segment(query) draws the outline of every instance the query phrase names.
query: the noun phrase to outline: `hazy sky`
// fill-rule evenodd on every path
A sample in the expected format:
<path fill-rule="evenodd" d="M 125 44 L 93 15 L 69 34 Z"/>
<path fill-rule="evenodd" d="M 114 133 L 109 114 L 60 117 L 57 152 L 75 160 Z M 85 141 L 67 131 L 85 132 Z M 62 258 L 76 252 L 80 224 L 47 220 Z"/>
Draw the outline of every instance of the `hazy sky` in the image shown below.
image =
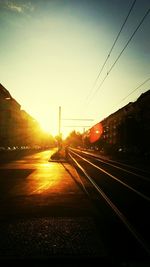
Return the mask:
<path fill-rule="evenodd" d="M 59 106 L 62 106 L 62 118 L 87 119 L 92 119 L 95 121 L 68 121 L 62 120 L 62 134 L 73 129 L 66 125 L 81 125 L 82 127 L 74 129 L 83 131 L 83 126 L 92 125 L 106 117 L 131 101 L 135 101 L 140 94 L 150 89 L 150 80 L 142 86 L 122 102 L 120 101 L 150 77 L 150 12 L 115 65 L 111 72 L 107 74 L 118 56 L 126 44 L 140 22 L 150 7 L 150 0 L 137 0 L 124 28 L 94 88 L 93 85 L 96 78 L 131 7 L 133 0 L 54 0 L 9 1 L 0 0 L 0 34 L 1 38 L 0 45 L 0 82 L 22 106 L 26 111 L 40 122 L 47 129 L 54 135 L 58 133 L 58 114 Z M 106 74 L 107 76 L 102 86 L 98 89 Z"/>

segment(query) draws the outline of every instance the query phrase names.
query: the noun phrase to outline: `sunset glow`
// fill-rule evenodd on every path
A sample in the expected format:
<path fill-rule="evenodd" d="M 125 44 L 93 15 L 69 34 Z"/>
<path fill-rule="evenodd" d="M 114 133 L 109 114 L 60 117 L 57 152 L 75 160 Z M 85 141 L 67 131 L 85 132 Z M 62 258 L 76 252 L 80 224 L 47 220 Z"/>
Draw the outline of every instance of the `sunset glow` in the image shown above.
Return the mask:
<path fill-rule="evenodd" d="M 124 30 L 121 34 L 111 55 L 104 69 L 95 84 L 93 84 L 105 60 L 127 14 L 131 4 L 130 0 L 117 2 L 116 0 L 110 1 L 97 0 L 91 1 L 62 1 L 45 1 L 40 0 L 27 2 L 22 0 L 8 1 L 0 1 L 0 22 L 2 26 L 0 30 L 1 38 L 0 48 L 1 52 L 1 65 L 0 69 L 1 77 L 1 83 L 21 105 L 22 109 L 26 110 L 32 116 L 39 121 L 43 129 L 54 135 L 58 135 L 58 107 L 62 106 L 62 117 L 80 118 L 82 119 L 90 117 L 94 120 L 89 126 L 93 125 L 106 117 L 131 101 L 135 101 L 140 94 L 148 90 L 150 86 L 150 82 L 142 86 L 124 101 L 120 103 L 122 99 L 149 77 L 149 64 L 150 60 L 149 41 L 149 18 L 148 16 L 118 61 L 113 70 L 99 89 L 99 87 L 105 76 L 109 71 L 114 62 L 134 31 L 143 16 L 149 7 L 148 1 L 145 0 L 137 2 Z M 65 136 L 74 129 L 83 133 L 84 127 L 83 122 L 79 128 L 74 123 L 71 128 L 62 121 L 61 132 Z"/>

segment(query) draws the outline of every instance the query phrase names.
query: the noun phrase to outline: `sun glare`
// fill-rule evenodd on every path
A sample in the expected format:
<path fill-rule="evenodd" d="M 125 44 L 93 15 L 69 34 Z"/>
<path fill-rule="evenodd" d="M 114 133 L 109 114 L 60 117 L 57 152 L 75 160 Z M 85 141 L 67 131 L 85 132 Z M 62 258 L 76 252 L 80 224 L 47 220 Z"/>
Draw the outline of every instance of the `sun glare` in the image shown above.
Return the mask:
<path fill-rule="evenodd" d="M 50 125 L 45 121 L 41 121 L 43 122 L 40 121 L 40 122 L 41 127 L 44 132 L 49 133 L 53 135 L 55 134 L 55 129 L 52 129 Z"/>
<path fill-rule="evenodd" d="M 59 135 L 59 121 L 58 116 L 59 118 L 58 110 L 54 110 L 56 111 L 51 114 L 47 112 L 48 115 L 44 116 L 45 115 L 43 111 L 39 112 L 40 113 L 35 114 L 35 116 L 40 125 L 42 130 L 45 132 L 50 134 L 55 137 L 55 136 Z M 66 127 L 66 123 L 61 119 L 60 133 L 61 133 L 63 139 L 64 139 L 73 131 L 75 131 L 83 133 L 83 131 L 82 127 L 73 126 L 69 126 L 69 122 L 67 126 Z M 53 114 L 53 113 L 55 113 L 55 117 Z M 66 101 L 66 105 L 67 107 L 67 103 Z M 71 108 L 70 111 L 71 113 Z"/>
<path fill-rule="evenodd" d="M 56 128 L 59 128 L 55 125 L 48 125 L 46 122 L 42 121 L 44 122 L 40 122 L 41 127 L 43 131 L 50 134 L 54 136 L 57 136 L 58 134 L 58 129 Z M 61 134 L 63 139 L 64 139 L 69 135 L 71 131 L 76 130 L 74 129 L 67 129 L 63 127 L 61 129 Z"/>

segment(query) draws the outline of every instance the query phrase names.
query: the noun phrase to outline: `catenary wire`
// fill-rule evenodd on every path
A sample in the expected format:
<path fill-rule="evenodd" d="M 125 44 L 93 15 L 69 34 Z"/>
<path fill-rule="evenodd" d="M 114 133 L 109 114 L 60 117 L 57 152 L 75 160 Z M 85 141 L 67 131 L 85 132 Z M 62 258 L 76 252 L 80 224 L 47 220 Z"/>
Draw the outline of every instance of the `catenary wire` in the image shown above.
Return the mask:
<path fill-rule="evenodd" d="M 108 60 L 109 59 L 112 52 L 114 48 L 121 33 L 127 21 L 134 6 L 137 0 L 134 0 L 131 6 L 125 19 L 120 29 L 120 30 L 117 35 L 114 42 L 113 43 L 113 44 L 103 64 L 95 80 L 87 98 L 89 97 L 92 92 L 93 88 L 94 89 L 98 79 L 99 79 L 100 76 Z"/>
<path fill-rule="evenodd" d="M 125 97 L 117 104 L 119 104 L 129 97 L 129 96 L 139 89 L 140 87 L 147 83 L 150 79 L 150 77 L 143 82 L 137 87 L 133 90 Z"/>
<path fill-rule="evenodd" d="M 136 33 L 144 21 L 148 15 L 150 11 L 150 10 L 149 8 L 143 17 L 138 25 L 129 39 L 122 50 L 121 51 L 119 55 L 118 56 L 115 61 L 110 68 L 102 81 L 98 87 L 93 94 L 94 95 L 90 98 L 92 99 L 102 86 L 104 82 L 114 67 L 121 56 L 129 44 Z"/>

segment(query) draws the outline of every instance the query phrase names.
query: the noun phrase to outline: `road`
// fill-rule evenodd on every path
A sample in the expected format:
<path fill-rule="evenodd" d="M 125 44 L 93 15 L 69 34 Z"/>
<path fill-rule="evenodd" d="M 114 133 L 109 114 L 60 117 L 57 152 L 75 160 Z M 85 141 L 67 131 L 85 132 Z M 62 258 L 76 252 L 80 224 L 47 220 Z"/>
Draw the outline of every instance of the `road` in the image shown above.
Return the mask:
<path fill-rule="evenodd" d="M 107 254 L 103 245 L 100 235 L 97 230 L 94 219 L 96 215 L 97 211 L 87 197 L 81 188 L 78 174 L 70 164 L 57 163 L 48 161 L 54 151 L 45 151 L 24 156 L 22 158 L 6 163 L 0 164 L 0 212 L 1 216 L 0 225 L 0 260 L 25 259 L 48 259 L 55 258 L 56 262 L 60 257 L 62 262 L 62 257 L 86 258 L 97 257 L 104 262 L 107 258 Z"/>
<path fill-rule="evenodd" d="M 92 189 L 90 184 L 81 176 L 72 165 L 67 162 L 48 161 L 55 150 L 50 150 L 25 155 L 10 162 L 1 163 L 0 168 L 0 263 L 10 263 L 12 266 L 12 259 L 17 263 L 22 264 L 22 260 L 27 260 L 27 264 L 34 260 L 40 262 L 42 266 L 48 263 L 47 267 L 53 262 L 55 266 L 62 266 L 63 262 L 67 266 L 83 266 L 87 262 L 92 265 L 97 265 L 97 260 L 101 266 L 116 266 L 114 267 L 129 266 L 133 262 L 135 267 L 149 266 L 147 260 L 143 262 L 143 257 L 139 256 L 133 252 L 133 247 L 126 243 L 122 237 L 122 229 L 119 225 L 116 216 L 112 218 L 106 208 L 106 205 L 100 200 Z M 122 244 L 124 249 L 122 251 Z"/>
<path fill-rule="evenodd" d="M 57 174 L 59 170 L 56 164 L 50 163 L 48 161 L 50 157 L 53 152 L 51 151 L 45 151 L 41 152 L 35 154 L 23 157 L 19 160 L 13 161 L 7 164 L 2 165 L 0 169 L 1 177 L 3 176 L 3 179 L 1 179 L 1 183 L 4 183 L 3 193 L 2 191 L 3 196 L 18 196 L 22 195 L 29 196 L 38 194 L 43 196 L 47 194 L 60 192 L 65 190 L 62 186 L 64 187 L 64 183 L 62 185 L 61 181 L 64 178 Z M 7 182 L 9 179 L 9 185 Z M 5 183 L 4 182 L 5 179 Z"/>

